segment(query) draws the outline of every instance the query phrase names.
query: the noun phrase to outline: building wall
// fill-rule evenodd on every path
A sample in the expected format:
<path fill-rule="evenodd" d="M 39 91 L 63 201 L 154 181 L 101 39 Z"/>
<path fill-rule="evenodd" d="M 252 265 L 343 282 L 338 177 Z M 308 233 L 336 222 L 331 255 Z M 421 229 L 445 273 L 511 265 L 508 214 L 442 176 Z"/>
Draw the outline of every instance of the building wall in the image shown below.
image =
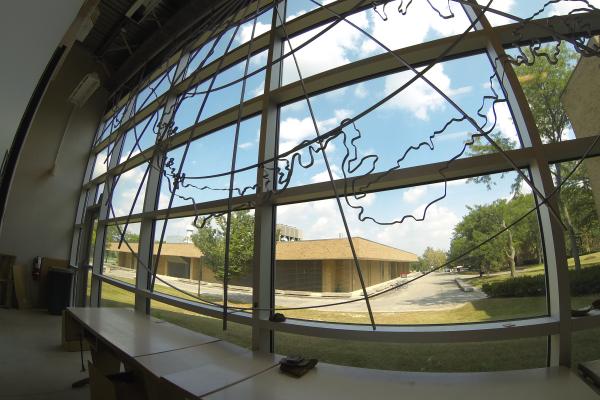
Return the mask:
<path fill-rule="evenodd" d="M 278 261 L 276 265 L 276 289 L 281 290 L 313 291 L 318 292 L 349 292 L 361 289 L 360 281 L 352 260 L 314 260 L 312 261 Z M 367 287 L 379 284 L 409 274 L 409 263 L 369 260 L 361 260 L 361 270 Z M 202 259 L 191 258 L 189 279 L 196 280 L 200 279 L 205 282 L 212 283 L 222 283 L 216 278 L 212 269 L 203 263 Z M 136 259 L 131 253 L 119 253 L 119 263 L 122 267 L 133 268 Z M 169 276 L 168 263 L 172 256 L 161 257 L 158 267 L 158 274 Z M 230 285 L 250 286 L 251 273 L 241 277 L 235 277 L 230 280 Z"/>
<path fill-rule="evenodd" d="M 0 3 L 0 47 L 2 51 L 2 61 L 0 65 L 0 84 L 3 94 L 0 98 L 0 160 L 10 147 L 22 116 L 33 92 L 43 72 L 53 53 L 58 46 L 81 6 L 84 0 L 20 0 L 18 1 L 4 1 Z"/>
<path fill-rule="evenodd" d="M 201 276 L 202 270 L 201 259 L 197 258 L 191 258 L 190 269 L 190 279 L 195 280 L 202 280 L 202 274 Z"/>
<path fill-rule="evenodd" d="M 286 261 L 277 261 L 275 267 L 275 288 L 282 290 L 315 291 L 322 291 L 323 283 L 323 270 L 322 261 L 318 260 L 314 260 L 298 261 L 294 260 Z"/>
<path fill-rule="evenodd" d="M 570 79 L 561 99 L 568 116 L 571 121 L 575 136 L 579 138 L 583 137 L 594 136 L 600 134 L 600 59 L 596 57 L 581 58 Z M 595 158 L 587 159 L 584 163 L 587 172 L 590 178 L 597 211 L 600 210 L 600 156 Z M 593 39 L 600 45 L 600 36 Z"/>
<path fill-rule="evenodd" d="M 75 46 L 68 55 L 61 69 L 50 83 L 35 115 L 23 145 L 7 200 L 0 238 L 0 253 L 16 255 L 18 264 L 24 265 L 15 272 L 21 275 L 25 283 L 27 295 L 34 305 L 38 302 L 39 284 L 31 279 L 30 271 L 33 258 L 38 255 L 58 259 L 69 259 L 73 230 L 82 182 L 90 147 L 105 106 L 106 94 L 102 89 L 96 92 L 82 109 L 74 111 L 69 129 L 65 132 L 65 128 L 71 107 L 66 99 L 84 75 L 91 71 L 99 71 L 99 67 L 90 54 L 79 46 Z M 65 135 L 56 167 L 53 171 L 55 156 L 64 131 Z"/>
<path fill-rule="evenodd" d="M 349 292 L 361 289 L 360 280 L 353 261 L 351 260 L 328 260 L 323 262 L 323 292 Z M 372 260 L 360 260 L 361 270 L 365 284 L 367 287 L 379 284 L 408 274 L 410 264 L 406 263 Z"/>

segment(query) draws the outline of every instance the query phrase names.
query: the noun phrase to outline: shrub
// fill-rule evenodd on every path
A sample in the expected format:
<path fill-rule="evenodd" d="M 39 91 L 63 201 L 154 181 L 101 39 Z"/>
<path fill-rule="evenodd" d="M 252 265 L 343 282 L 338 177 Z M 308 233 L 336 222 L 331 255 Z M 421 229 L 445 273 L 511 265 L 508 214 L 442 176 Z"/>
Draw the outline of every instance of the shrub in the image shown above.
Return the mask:
<path fill-rule="evenodd" d="M 482 291 L 490 297 L 523 297 L 540 296 L 545 295 L 545 275 L 536 275 L 534 276 L 522 276 L 508 279 L 503 281 L 482 284 Z M 569 272 L 571 295 L 578 296 L 600 293 L 600 265 L 585 268 L 578 272 L 571 270 Z"/>
<path fill-rule="evenodd" d="M 571 295 L 576 296 L 600 293 L 600 265 L 592 267 L 584 268 L 580 272 L 570 271 L 570 279 Z"/>
<path fill-rule="evenodd" d="M 507 279 L 503 281 L 482 284 L 482 291 L 490 297 L 522 297 L 541 296 L 545 294 L 545 279 L 544 275 L 537 275 L 533 276 L 525 276 Z"/>

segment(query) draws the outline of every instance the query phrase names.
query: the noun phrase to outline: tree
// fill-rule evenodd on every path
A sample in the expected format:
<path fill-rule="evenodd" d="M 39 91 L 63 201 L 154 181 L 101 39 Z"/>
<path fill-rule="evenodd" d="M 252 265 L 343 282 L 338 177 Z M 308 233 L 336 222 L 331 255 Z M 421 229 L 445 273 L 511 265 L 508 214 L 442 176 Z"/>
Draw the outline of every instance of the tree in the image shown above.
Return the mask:
<path fill-rule="evenodd" d="M 514 67 L 520 83 L 529 105 L 532 115 L 541 138 L 544 143 L 560 143 L 564 138 L 565 134 L 571 125 L 560 99 L 568 81 L 575 64 L 576 54 L 562 42 L 556 52 L 556 47 L 551 45 L 542 47 L 538 49 L 535 56 L 528 48 L 523 52 L 528 62 Z M 569 241 L 568 246 L 575 261 L 576 270 L 580 270 L 580 262 L 577 241 L 577 235 L 573 222 L 573 213 L 578 211 L 569 207 L 568 202 L 562 201 L 561 190 L 555 196 L 566 228 Z M 573 163 L 562 163 L 550 167 L 557 187 L 563 184 L 563 178 L 567 171 L 573 167 Z M 478 139 L 471 149 L 470 154 L 484 154 L 494 152 L 494 147 L 489 144 L 485 143 L 485 139 Z M 505 151 L 511 142 L 498 133 L 492 133 L 492 137 Z M 485 183 L 489 190 L 492 184 L 490 176 L 473 178 L 472 180 Z M 518 194 L 522 178 L 518 176 L 512 186 L 514 195 Z M 548 54 L 549 58 L 538 55 Z"/>
<path fill-rule="evenodd" d="M 231 221 L 229 251 L 229 278 L 244 275 L 250 270 L 253 260 L 254 232 L 254 217 L 248 210 L 242 211 L 235 211 L 231 213 Z M 196 247 L 200 249 L 204 255 L 204 260 L 213 271 L 218 279 L 223 280 L 225 275 L 224 263 L 225 259 L 225 242 L 227 219 L 227 215 L 215 217 L 203 227 L 197 227 L 197 232 L 192 235 L 192 241 Z"/>
<path fill-rule="evenodd" d="M 486 205 L 479 205 L 469 208 L 469 212 L 460 223 L 455 226 L 450 247 L 450 258 L 455 258 L 481 243 L 491 236 L 510 225 L 533 206 L 533 195 L 519 195 L 509 201 L 502 199 Z M 509 269 L 513 278 L 516 273 L 516 263 L 532 259 L 540 252 L 536 219 L 534 214 L 530 214 L 527 218 L 509 229 L 494 240 L 478 247 L 462 258 L 462 263 L 489 271 L 498 271 L 504 269 Z"/>
<path fill-rule="evenodd" d="M 106 228 L 106 243 L 117 243 L 120 241 L 122 232 L 126 228 L 122 225 L 108 225 Z M 127 230 L 124 235 L 124 239 L 129 243 L 139 243 L 139 234 L 130 232 L 131 231 Z"/>
<path fill-rule="evenodd" d="M 419 257 L 419 262 L 417 265 L 418 270 L 423 271 L 427 271 L 432 267 L 436 268 L 442 265 L 446 262 L 447 258 L 446 252 L 442 250 L 433 248 L 428 246 L 424 251 L 422 257 Z"/>
<path fill-rule="evenodd" d="M 483 241 L 501 229 L 502 221 L 502 216 L 497 203 L 505 201 L 501 200 L 488 205 L 477 205 L 473 207 L 468 207 L 469 213 L 464 216 L 463 220 L 456 225 L 454 229 L 450 246 L 450 257 L 454 259 Z M 491 242 L 485 244 L 474 249 L 461 259 L 462 264 L 476 267 L 488 271 L 497 271 L 502 269 L 507 266 L 507 262 L 505 253 L 506 249 L 506 233 L 502 236 Z"/>

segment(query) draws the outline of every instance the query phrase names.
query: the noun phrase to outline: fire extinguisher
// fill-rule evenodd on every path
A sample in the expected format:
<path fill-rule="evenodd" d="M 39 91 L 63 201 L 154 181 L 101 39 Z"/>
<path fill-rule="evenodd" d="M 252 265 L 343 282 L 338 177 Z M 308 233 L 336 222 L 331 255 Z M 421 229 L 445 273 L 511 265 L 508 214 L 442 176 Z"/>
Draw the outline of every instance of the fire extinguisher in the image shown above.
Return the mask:
<path fill-rule="evenodd" d="M 41 269 L 42 257 L 38 256 L 36 256 L 33 261 L 32 276 L 33 280 L 38 281 L 40 278 L 41 273 Z"/>

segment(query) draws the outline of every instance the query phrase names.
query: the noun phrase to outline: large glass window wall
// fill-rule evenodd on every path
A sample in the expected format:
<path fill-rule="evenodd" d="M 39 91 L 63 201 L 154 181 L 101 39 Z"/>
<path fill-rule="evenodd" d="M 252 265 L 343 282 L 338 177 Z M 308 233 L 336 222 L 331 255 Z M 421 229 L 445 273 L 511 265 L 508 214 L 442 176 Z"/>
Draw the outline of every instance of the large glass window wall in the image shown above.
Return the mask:
<path fill-rule="evenodd" d="M 463 6 L 461 2 L 393 2 L 297 1 L 281 1 L 248 4 L 224 24 L 215 24 L 181 48 L 174 47 L 158 70 L 109 108 L 93 144 L 75 230 L 78 236 L 86 223 L 81 216 L 90 208 L 99 209 L 91 245 L 86 250 L 92 265 L 90 305 L 131 307 L 189 328 L 259 350 L 302 355 L 340 364 L 375 368 L 432 371 L 503 370 L 580 362 L 599 352 L 600 312 L 591 305 L 598 298 L 599 232 L 594 156 L 600 153 L 592 116 L 578 100 L 591 65 L 599 63 L 599 43 L 591 34 L 600 30 L 594 2 L 561 1 L 545 4 L 503 2 L 491 7 Z"/>

